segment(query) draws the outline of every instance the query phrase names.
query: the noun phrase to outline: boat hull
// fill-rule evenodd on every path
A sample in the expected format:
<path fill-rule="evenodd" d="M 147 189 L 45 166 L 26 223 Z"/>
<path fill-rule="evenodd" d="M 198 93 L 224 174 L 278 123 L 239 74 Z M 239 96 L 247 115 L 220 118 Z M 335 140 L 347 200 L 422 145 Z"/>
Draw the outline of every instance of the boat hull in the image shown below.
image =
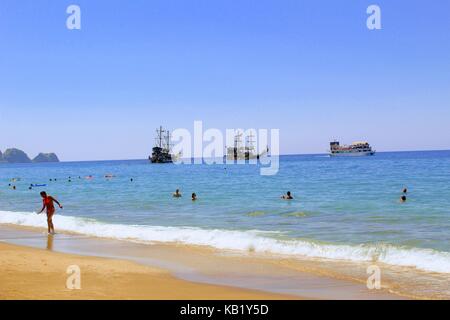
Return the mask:
<path fill-rule="evenodd" d="M 375 153 L 375 151 L 366 151 L 362 152 L 344 152 L 330 153 L 328 154 L 332 157 L 352 157 L 369 156 L 373 156 Z"/>

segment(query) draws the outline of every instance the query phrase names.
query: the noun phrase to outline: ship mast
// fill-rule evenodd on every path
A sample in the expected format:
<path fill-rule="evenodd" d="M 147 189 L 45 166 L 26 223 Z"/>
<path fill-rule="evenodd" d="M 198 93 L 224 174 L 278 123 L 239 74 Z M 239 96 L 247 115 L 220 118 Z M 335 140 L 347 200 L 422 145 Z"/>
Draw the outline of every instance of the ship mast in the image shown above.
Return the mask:
<path fill-rule="evenodd" d="M 170 141 L 171 137 L 170 132 L 171 131 L 167 130 L 167 133 L 165 137 L 166 142 L 166 146 L 167 152 L 170 152 L 171 148 L 171 143 Z"/>
<path fill-rule="evenodd" d="M 241 141 L 241 139 L 240 139 L 242 135 L 243 134 L 239 132 L 235 135 L 234 146 L 236 149 L 240 147 Z"/>
<path fill-rule="evenodd" d="M 251 131 L 249 135 L 247 138 L 247 149 L 250 150 L 254 149 L 254 146 L 253 145 L 255 141 L 253 139 L 254 136 Z"/>
<path fill-rule="evenodd" d="M 156 139 L 156 143 L 157 147 L 162 148 L 163 148 L 163 132 L 164 134 L 165 130 L 164 131 L 161 125 L 160 128 L 156 130 L 157 135 Z"/>

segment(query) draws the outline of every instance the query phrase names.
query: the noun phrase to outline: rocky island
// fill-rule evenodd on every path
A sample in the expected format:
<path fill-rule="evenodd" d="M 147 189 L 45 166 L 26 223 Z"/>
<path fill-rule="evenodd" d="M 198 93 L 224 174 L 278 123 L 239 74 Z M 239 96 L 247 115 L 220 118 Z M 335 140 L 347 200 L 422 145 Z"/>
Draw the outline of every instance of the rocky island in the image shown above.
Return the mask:
<path fill-rule="evenodd" d="M 33 163 L 50 162 L 59 162 L 58 157 L 53 153 L 39 153 L 32 161 L 24 151 L 14 148 L 9 148 L 3 154 L 0 150 L 0 162 L 7 163 L 28 163 L 35 162 Z"/>
<path fill-rule="evenodd" d="M 56 154 L 54 153 L 40 153 L 31 161 L 39 163 L 44 162 L 59 162 L 59 160 Z"/>
<path fill-rule="evenodd" d="M 13 163 L 30 163 L 31 161 L 27 154 L 21 150 L 13 148 L 9 149 L 7 149 L 3 154 L 3 158 L 4 162 Z"/>

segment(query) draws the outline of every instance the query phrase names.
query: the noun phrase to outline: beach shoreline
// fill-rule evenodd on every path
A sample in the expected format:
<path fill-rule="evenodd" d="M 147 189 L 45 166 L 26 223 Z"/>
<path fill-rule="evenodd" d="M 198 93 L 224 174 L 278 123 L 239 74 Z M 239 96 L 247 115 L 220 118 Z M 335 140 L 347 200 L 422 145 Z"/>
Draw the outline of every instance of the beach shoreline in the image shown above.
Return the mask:
<path fill-rule="evenodd" d="M 28 298 L 69 299 L 202 299 L 359 299 L 403 299 L 408 297 L 395 294 L 385 286 L 382 290 L 368 290 L 365 283 L 347 276 L 343 272 L 339 278 L 331 269 L 336 268 L 336 264 L 328 268 L 318 261 L 302 262 L 249 255 L 245 256 L 237 253 L 214 250 L 210 248 L 172 244 L 147 244 L 109 239 L 96 238 L 70 233 L 60 233 L 54 236 L 47 236 L 43 229 L 24 227 L 13 225 L 0 225 L 0 237 L 2 252 L 9 248 L 9 253 L 13 252 L 15 247 L 21 259 L 4 266 L 4 257 L 0 266 L 2 274 L 15 277 L 22 277 L 24 281 L 3 283 L 9 283 L 6 297 L 4 288 L 2 299 Z M 139 277 L 133 273 L 127 274 L 128 269 L 121 269 L 121 265 L 114 271 L 115 279 L 120 279 L 117 287 L 125 287 L 123 295 L 108 295 L 109 289 L 98 273 L 89 273 L 87 277 L 97 284 L 95 293 L 85 293 L 78 296 L 64 292 L 35 297 L 32 290 L 27 291 L 27 284 L 35 275 L 28 275 L 21 268 L 24 263 L 23 256 L 33 257 L 27 261 L 37 261 L 46 260 L 48 266 L 57 261 L 79 260 L 83 266 L 97 266 L 111 265 L 111 261 L 118 264 L 129 263 L 138 268 L 136 272 L 146 274 L 141 268 L 149 268 L 149 278 L 156 277 L 152 272 L 157 271 L 164 274 L 163 279 L 158 279 L 159 286 L 166 287 L 163 281 L 168 277 L 178 293 L 171 295 L 162 289 L 161 294 L 156 293 L 160 288 L 150 286 L 152 291 L 138 296 L 133 293 L 133 281 L 140 282 Z M 40 277 L 54 274 L 54 270 L 38 268 Z M 190 288 L 192 295 L 182 297 L 183 288 Z M 67 278 L 64 268 L 59 277 Z M 201 289 L 202 285 L 212 290 Z M 340 268 L 348 268 L 343 263 Z M 23 284 L 19 289 L 17 283 Z M 130 287 L 130 295 L 126 292 Z"/>

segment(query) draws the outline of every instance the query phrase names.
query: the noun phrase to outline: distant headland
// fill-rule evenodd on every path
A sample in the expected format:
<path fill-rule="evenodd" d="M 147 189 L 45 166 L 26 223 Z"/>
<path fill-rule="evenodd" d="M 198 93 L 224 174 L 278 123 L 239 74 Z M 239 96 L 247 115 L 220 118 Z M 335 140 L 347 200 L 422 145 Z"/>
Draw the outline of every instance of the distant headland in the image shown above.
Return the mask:
<path fill-rule="evenodd" d="M 59 162 L 58 156 L 54 153 L 39 153 L 35 158 L 31 160 L 25 152 L 21 150 L 15 148 L 11 148 L 5 150 L 3 154 L 0 150 L 0 163 L 32 163 L 55 162 Z"/>

